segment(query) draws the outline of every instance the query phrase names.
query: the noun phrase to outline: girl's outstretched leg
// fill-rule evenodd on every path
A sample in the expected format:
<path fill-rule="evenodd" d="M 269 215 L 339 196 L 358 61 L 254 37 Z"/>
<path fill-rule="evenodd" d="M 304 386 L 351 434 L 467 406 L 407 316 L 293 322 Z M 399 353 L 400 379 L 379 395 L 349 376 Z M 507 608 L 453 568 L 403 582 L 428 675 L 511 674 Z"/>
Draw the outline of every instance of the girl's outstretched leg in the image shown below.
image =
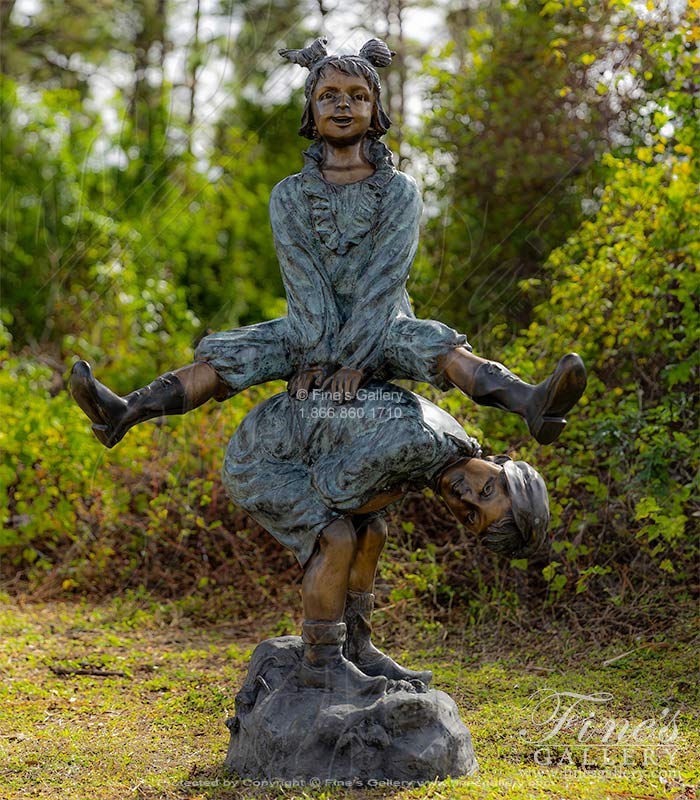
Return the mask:
<path fill-rule="evenodd" d="M 569 353 L 560 360 L 555 370 L 547 379 L 536 385 L 528 384 L 520 379 L 500 363 L 479 358 L 463 347 L 457 347 L 439 359 L 439 367 L 449 381 L 464 392 L 480 405 L 493 406 L 516 413 L 524 418 L 533 437 L 542 444 L 549 444 L 559 436 L 566 424 L 565 416 L 582 396 L 586 385 L 586 371 L 582 359 L 575 353 Z"/>
<path fill-rule="evenodd" d="M 202 339 L 196 350 L 194 363 L 161 376 L 147 386 L 123 397 L 117 395 L 95 379 L 88 363 L 82 360 L 74 365 L 70 380 L 71 391 L 77 402 L 93 423 L 93 433 L 107 448 L 116 445 L 129 429 L 140 422 L 165 415 L 183 414 L 201 405 L 211 398 L 222 401 L 251 386 L 272 380 L 288 378 L 294 372 L 287 346 L 287 318 L 279 319 L 209 335 Z"/>
<path fill-rule="evenodd" d="M 84 361 L 79 361 L 73 367 L 70 378 L 70 390 L 77 403 L 93 423 L 92 428 L 94 434 L 103 445 L 110 448 L 117 444 L 131 427 L 143 421 L 166 415 L 183 414 L 201 405 L 212 397 L 222 401 L 231 394 L 229 387 L 221 381 L 216 371 L 207 362 L 197 362 L 160 376 L 150 384 L 123 397 L 119 396 L 94 378 L 90 365 Z"/>

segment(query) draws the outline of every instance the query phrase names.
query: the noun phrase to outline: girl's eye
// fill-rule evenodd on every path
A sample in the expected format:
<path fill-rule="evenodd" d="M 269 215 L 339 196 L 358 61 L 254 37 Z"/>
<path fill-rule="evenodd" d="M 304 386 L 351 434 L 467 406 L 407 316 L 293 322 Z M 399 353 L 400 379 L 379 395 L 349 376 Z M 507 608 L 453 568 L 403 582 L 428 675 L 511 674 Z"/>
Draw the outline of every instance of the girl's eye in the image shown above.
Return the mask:
<path fill-rule="evenodd" d="M 333 98 L 333 94 L 329 91 L 322 93 L 320 100 L 324 100 L 331 99 Z"/>
<path fill-rule="evenodd" d="M 355 95 L 355 99 L 359 101 L 365 100 L 365 95 L 360 93 Z"/>
<path fill-rule="evenodd" d="M 489 480 L 484 486 L 481 492 L 481 496 L 485 498 L 490 496 L 493 492 L 493 481 Z"/>

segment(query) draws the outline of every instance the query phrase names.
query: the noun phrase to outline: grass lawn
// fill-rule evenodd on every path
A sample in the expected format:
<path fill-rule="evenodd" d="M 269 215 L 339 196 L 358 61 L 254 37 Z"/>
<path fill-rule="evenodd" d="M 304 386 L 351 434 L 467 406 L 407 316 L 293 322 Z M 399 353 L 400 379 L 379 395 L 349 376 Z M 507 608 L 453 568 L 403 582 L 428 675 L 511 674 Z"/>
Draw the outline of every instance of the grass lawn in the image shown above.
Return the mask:
<path fill-rule="evenodd" d="M 696 798 L 700 776 L 700 724 L 698 710 L 698 640 L 693 621 L 680 620 L 661 636 L 629 635 L 597 646 L 593 640 L 583 642 L 562 627 L 510 637 L 508 645 L 470 632 L 441 639 L 420 630 L 385 643 L 389 651 L 409 666 L 433 667 L 436 687 L 453 695 L 472 734 L 481 769 L 476 776 L 411 787 L 382 786 L 371 788 L 257 786 L 234 780 L 220 769 L 229 743 L 225 720 L 233 714 L 234 700 L 255 642 L 274 633 L 263 629 L 255 638 L 236 630 L 235 623 L 200 625 L 178 615 L 176 607 L 124 599 L 105 604 L 18 604 L 6 597 L 0 608 L 0 799 L 36 798 L 81 800 L 141 798 L 344 798 L 572 798 Z M 562 692 L 596 697 L 580 700 L 555 733 L 554 727 L 575 700 Z M 555 692 L 563 704 L 555 720 L 545 723 L 554 706 Z M 117 673 L 110 675 L 81 674 L 77 671 Z M 614 722 L 616 729 L 604 740 L 606 730 Z"/>

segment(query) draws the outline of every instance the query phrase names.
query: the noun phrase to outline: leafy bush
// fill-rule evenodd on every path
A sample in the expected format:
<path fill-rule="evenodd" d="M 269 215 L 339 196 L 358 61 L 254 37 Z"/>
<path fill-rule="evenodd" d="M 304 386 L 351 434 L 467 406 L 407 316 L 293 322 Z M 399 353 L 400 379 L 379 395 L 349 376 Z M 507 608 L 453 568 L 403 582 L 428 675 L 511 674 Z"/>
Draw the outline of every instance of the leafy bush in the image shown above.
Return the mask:
<path fill-rule="evenodd" d="M 122 590 L 143 584 L 165 595 L 197 590 L 207 593 L 227 585 L 238 591 L 261 566 L 241 568 L 242 563 L 260 558 L 254 539 L 258 535 L 270 561 L 281 558 L 286 569 L 288 556 L 227 500 L 219 476 L 226 440 L 244 414 L 261 399 L 254 391 L 221 406 L 215 405 L 187 416 L 137 427 L 114 449 L 107 451 L 92 437 L 89 422 L 65 390 L 51 398 L 52 370 L 32 360 L 9 355 L 6 348 L 9 338 L 5 329 L 0 328 L 5 341 L 0 353 L 0 394 L 3 406 L 3 426 L 0 439 L 0 580 L 51 594 L 59 591 L 104 592 Z M 248 534 L 253 538 L 253 548 L 245 544 Z"/>
<path fill-rule="evenodd" d="M 600 209 L 566 244 L 551 254 L 547 265 L 556 279 L 550 298 L 535 309 L 533 322 L 523 335 L 506 348 L 504 361 L 528 375 L 544 375 L 563 352 L 575 348 L 584 358 L 590 371 L 588 389 L 561 441 L 562 445 L 543 458 L 530 443 L 518 452 L 541 463 L 552 490 L 555 560 L 546 568 L 545 577 L 560 591 L 566 584 L 582 592 L 592 576 L 605 579 L 600 565 L 611 562 L 618 571 L 647 562 L 637 556 L 647 554 L 656 568 L 687 579 L 697 552 L 700 520 L 699 492 L 700 324 L 696 307 L 700 291 L 700 241 L 697 234 L 700 215 L 700 161 L 696 150 L 681 142 L 655 164 L 643 148 L 636 158 L 605 158 L 610 180 L 602 195 Z M 486 417 L 485 431 L 497 440 L 509 442 L 523 432 L 505 418 Z"/>

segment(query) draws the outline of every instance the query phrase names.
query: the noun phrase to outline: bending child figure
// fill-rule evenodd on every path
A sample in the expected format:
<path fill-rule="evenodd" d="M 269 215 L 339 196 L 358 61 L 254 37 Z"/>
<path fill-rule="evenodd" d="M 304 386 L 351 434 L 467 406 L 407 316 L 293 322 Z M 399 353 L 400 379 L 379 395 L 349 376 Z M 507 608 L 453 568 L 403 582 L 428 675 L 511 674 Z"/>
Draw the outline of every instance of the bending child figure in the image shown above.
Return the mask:
<path fill-rule="evenodd" d="M 431 672 L 407 670 L 376 648 L 371 640 L 375 574 L 388 529 L 380 511 L 411 490 L 431 485 L 462 524 L 489 548 L 510 557 L 521 557 L 536 549 L 545 537 L 549 521 L 548 493 L 542 477 L 525 462 L 514 462 L 505 457 L 482 459 L 480 447 L 449 414 L 417 395 L 391 384 L 370 380 L 346 406 L 335 406 L 327 393 L 316 393 L 304 403 L 283 392 L 258 405 L 244 419 L 227 447 L 222 477 L 228 494 L 282 544 L 292 550 L 304 570 L 302 593 L 305 620 L 302 629 L 304 652 L 298 679 L 303 685 L 381 695 L 390 679 L 431 683 Z"/>
<path fill-rule="evenodd" d="M 379 77 L 375 68 L 388 66 L 392 55 L 384 43 L 372 38 L 357 55 L 327 56 L 323 39 L 300 51 L 280 51 L 286 58 L 309 69 L 300 134 L 312 140 L 302 171 L 281 181 L 270 194 L 270 219 L 288 304 L 287 317 L 205 337 L 196 350 L 194 363 L 163 375 L 145 387 L 121 398 L 95 379 L 87 362 L 77 362 L 71 376 L 71 389 L 78 404 L 91 420 L 96 438 L 111 448 L 137 423 L 163 415 L 185 413 L 212 398 L 221 401 L 253 385 L 276 379 L 289 379 L 289 393 L 300 398 L 319 385 L 352 400 L 360 386 L 371 378 L 405 378 L 428 383 L 444 390 L 454 385 L 480 405 L 495 406 L 521 415 L 539 443 L 552 443 L 565 427 L 565 416 L 585 391 L 586 374 L 582 359 L 572 352 L 562 358 L 551 376 L 535 386 L 524 382 L 499 363 L 474 356 L 465 336 L 437 321 L 415 319 L 405 287 L 418 242 L 421 201 L 414 180 L 393 167 L 391 154 L 380 140 L 391 124 L 381 105 Z"/>

